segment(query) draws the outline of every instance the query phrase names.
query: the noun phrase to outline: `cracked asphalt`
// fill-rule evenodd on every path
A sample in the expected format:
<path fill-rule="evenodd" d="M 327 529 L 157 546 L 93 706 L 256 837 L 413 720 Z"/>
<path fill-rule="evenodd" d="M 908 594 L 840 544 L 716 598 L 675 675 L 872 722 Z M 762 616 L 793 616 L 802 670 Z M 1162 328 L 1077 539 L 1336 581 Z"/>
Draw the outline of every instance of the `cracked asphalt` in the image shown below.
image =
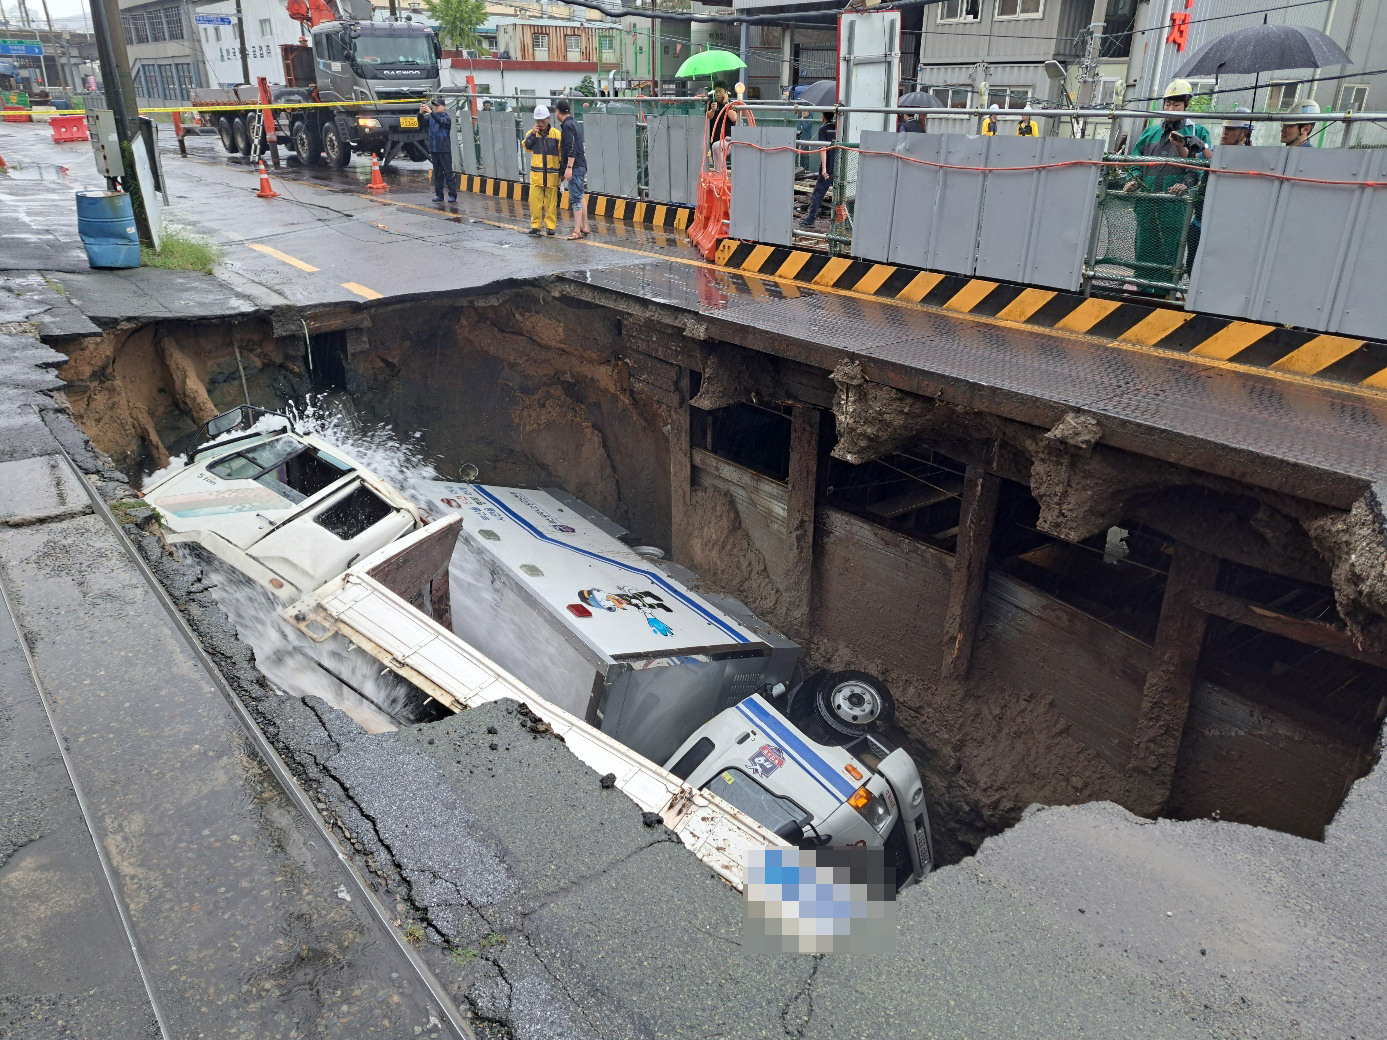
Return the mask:
<path fill-rule="evenodd" d="M 500 703 L 396 734 L 367 735 L 325 704 L 274 694 L 212 595 L 204 568 L 133 528 L 130 535 L 231 688 L 284 759 L 329 826 L 482 1036 L 502 1038 L 984 1038 L 1387 1037 L 1381 966 L 1387 959 L 1387 784 L 1380 766 L 1354 787 L 1323 843 L 1216 821 L 1148 823 L 1106 803 L 1042 810 L 900 897 L 897 949 L 874 956 L 759 956 L 741 948 L 741 898 L 549 737 L 524 729 L 518 704 Z M 186 667 L 137 571 L 121 567 L 118 544 L 44 460 L 65 448 L 107 500 L 125 491 L 52 397 L 58 360 L 34 335 L 70 335 L 141 307 L 225 308 L 321 301 L 333 296 L 294 274 L 275 281 L 269 258 L 244 257 L 225 279 L 90 274 L 73 247 L 69 199 L 6 182 L 0 209 L 9 221 L 0 278 L 0 466 L 0 522 L 0 580 L 15 603 L 16 627 L 0 610 L 0 1038 L 155 1036 L 159 1033 L 59 750 L 67 750 L 112 830 L 118 862 L 156 978 L 180 1005 L 175 1035 L 413 1036 L 431 1025 L 402 964 L 338 890 L 342 876 L 331 858 L 307 851 L 314 832 L 283 803 L 248 741 L 215 712 L 220 692 Z M 506 243 L 432 215 L 387 232 L 426 235 L 429 250 L 487 246 L 455 270 L 458 282 L 542 275 L 573 261 L 553 243 Z M 245 171 L 233 167 L 178 182 L 185 210 L 244 191 Z M 288 204 L 276 205 L 304 251 L 339 252 L 341 233 Z M 365 199 L 324 195 L 341 229 L 360 235 L 385 210 Z M 57 696 L 59 745 L 27 668 L 26 645 Z M 35 269 L 73 275 L 74 295 L 59 294 Z M 221 812 L 221 832 L 198 822 Z"/>

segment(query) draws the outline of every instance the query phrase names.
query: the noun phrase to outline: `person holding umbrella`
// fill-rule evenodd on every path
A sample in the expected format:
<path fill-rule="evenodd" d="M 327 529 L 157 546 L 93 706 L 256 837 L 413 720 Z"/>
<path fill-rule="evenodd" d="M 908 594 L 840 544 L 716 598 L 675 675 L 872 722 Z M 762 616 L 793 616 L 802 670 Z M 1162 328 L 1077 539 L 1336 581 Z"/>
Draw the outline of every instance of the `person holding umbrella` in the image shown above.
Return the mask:
<path fill-rule="evenodd" d="M 739 116 L 735 108 L 731 107 L 728 92 L 724 86 L 718 85 L 714 89 L 712 98 L 707 102 L 706 115 L 709 125 L 709 136 L 712 151 L 715 157 L 721 160 L 721 164 L 725 167 L 730 146 L 731 127 L 739 121 Z"/>

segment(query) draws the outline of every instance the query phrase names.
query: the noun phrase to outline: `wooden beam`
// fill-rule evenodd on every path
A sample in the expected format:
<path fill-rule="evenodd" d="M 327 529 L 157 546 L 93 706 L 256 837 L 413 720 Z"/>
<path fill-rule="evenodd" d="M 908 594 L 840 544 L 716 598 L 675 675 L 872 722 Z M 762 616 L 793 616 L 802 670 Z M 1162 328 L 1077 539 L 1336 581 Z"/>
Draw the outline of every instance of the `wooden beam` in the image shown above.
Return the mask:
<path fill-rule="evenodd" d="M 795 405 L 792 409 L 786 526 L 785 602 L 789 605 L 785 615 L 787 634 L 803 643 L 810 637 L 812 610 L 813 548 L 816 513 L 820 414 L 819 409 L 804 405 Z"/>
<path fill-rule="evenodd" d="M 968 465 L 965 472 L 961 509 L 948 608 L 945 619 L 946 642 L 941 673 L 943 680 L 962 681 L 968 675 L 986 585 L 1001 478 L 977 465 Z"/>
<path fill-rule="evenodd" d="M 1206 613 L 1267 632 L 1282 636 L 1313 647 L 1344 656 L 1387 670 L 1387 655 L 1359 649 L 1348 631 L 1332 624 L 1300 618 L 1267 608 L 1243 599 L 1208 589 L 1194 590 L 1191 598 L 1193 605 Z"/>
<path fill-rule="evenodd" d="M 1168 801 L 1192 692 L 1198 677 L 1198 665 L 1208 617 L 1194 602 L 1196 594 L 1212 589 L 1217 578 L 1219 559 L 1178 542 L 1173 553 L 1162 604 L 1150 670 L 1143 688 L 1142 703 L 1134 737 L 1129 772 L 1135 783 L 1130 808 L 1144 815 L 1158 816 Z"/>
<path fill-rule="evenodd" d="M 678 401 L 670 410 L 671 417 L 668 437 L 669 449 L 671 512 L 670 521 L 671 543 L 671 556 L 676 561 L 687 562 L 687 527 L 691 510 L 692 466 L 690 454 L 691 416 L 688 403 L 690 378 L 688 369 L 681 368 L 676 378 L 675 393 Z"/>

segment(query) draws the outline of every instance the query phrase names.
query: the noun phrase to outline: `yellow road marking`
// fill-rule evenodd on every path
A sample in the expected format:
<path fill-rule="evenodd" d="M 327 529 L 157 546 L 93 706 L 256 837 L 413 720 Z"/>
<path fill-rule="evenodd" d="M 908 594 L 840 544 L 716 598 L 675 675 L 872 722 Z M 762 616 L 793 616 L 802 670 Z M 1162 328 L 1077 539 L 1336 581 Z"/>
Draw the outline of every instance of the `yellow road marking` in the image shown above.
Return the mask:
<path fill-rule="evenodd" d="M 1234 321 L 1189 352 L 1193 355 L 1227 361 L 1272 331 L 1272 326 L 1240 321 Z"/>
<path fill-rule="evenodd" d="M 1269 366 L 1274 369 L 1310 374 L 1319 372 L 1362 347 L 1366 341 L 1329 335 L 1319 335 Z"/>
<path fill-rule="evenodd" d="M 1193 318 L 1194 314 L 1175 310 L 1157 309 L 1145 317 L 1125 333 L 1117 338 L 1149 346 L 1153 346 L 1165 337 Z"/>
<path fill-rule="evenodd" d="M 1024 322 L 1033 315 L 1057 295 L 1057 291 L 1027 288 L 997 314 L 997 318 L 1004 320 Z"/>
<path fill-rule="evenodd" d="M 978 279 L 973 279 L 968 282 L 952 297 L 944 303 L 944 309 L 966 313 L 970 311 L 979 303 L 996 287 L 997 283 Z"/>
<path fill-rule="evenodd" d="M 1120 302 L 1093 298 L 1086 300 L 1056 324 L 1055 328 L 1073 332 L 1086 333 L 1095 325 L 1114 310 L 1121 306 Z"/>
<path fill-rule="evenodd" d="M 318 268 L 267 245 L 256 243 L 247 243 L 249 247 L 260 252 L 273 257 L 306 272 L 318 272 Z"/>
<path fill-rule="evenodd" d="M 349 291 L 366 299 L 371 300 L 383 298 L 383 294 L 377 292 L 369 288 L 354 282 L 341 283 L 341 286 Z"/>
<path fill-rule="evenodd" d="M 1387 369 L 1356 384 L 1330 382 L 1283 369 L 1279 370 L 1237 363 L 1205 354 L 1198 367 L 1226 370 L 1232 374 L 1266 378 L 1279 382 L 1292 383 L 1314 390 L 1335 392 L 1382 401 L 1387 395 Z M 905 301 L 916 304 L 944 278 L 942 273 L 923 271 L 893 301 L 829 286 L 817 286 L 814 291 L 885 305 Z M 726 272 L 726 268 L 704 260 L 656 253 L 597 240 L 583 240 L 580 245 L 602 248 L 717 272 Z M 1082 339 L 1123 352 L 1162 361 L 1187 360 L 1190 356 L 1135 343 L 1078 335 Z M 378 204 L 414 209 L 437 216 L 437 210 L 416 204 L 353 192 L 353 197 Z M 1050 331 L 1005 318 L 974 315 L 972 319 L 1030 333 Z M 518 231 L 526 230 L 524 226 L 476 217 L 478 223 Z M 798 287 L 794 280 L 777 274 L 750 276 Z M 1270 331 L 1271 327 L 1252 323 L 1236 322 L 1257 331 L 1249 343 Z M 341 193 L 329 186 L 297 181 L 326 192 Z M 691 211 L 681 210 L 681 215 Z"/>

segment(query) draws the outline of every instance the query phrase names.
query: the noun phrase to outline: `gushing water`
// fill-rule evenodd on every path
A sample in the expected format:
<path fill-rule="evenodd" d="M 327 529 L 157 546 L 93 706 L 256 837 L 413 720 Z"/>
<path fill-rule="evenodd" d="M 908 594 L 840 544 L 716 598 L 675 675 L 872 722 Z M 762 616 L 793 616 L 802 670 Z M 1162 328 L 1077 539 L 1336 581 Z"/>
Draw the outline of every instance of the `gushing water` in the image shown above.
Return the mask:
<path fill-rule="evenodd" d="M 335 636 L 322 643 L 314 642 L 281 616 L 281 604 L 253 582 L 217 561 L 209 568 L 217 583 L 212 593 L 232 621 L 241 640 L 253 649 L 259 670 L 280 694 L 317 697 L 347 713 L 369 732 L 390 729 L 411 717 L 418 700 L 417 692 L 364 651 Z M 419 433 L 403 441 L 389 426 L 359 422 L 345 401 L 310 396 L 302 405 L 290 404 L 285 411 L 299 434 L 317 436 L 422 505 L 419 482 L 439 479 L 438 471 L 423 450 Z M 187 464 L 185 457 L 172 460 L 168 469 L 147 479 L 146 486 Z"/>

